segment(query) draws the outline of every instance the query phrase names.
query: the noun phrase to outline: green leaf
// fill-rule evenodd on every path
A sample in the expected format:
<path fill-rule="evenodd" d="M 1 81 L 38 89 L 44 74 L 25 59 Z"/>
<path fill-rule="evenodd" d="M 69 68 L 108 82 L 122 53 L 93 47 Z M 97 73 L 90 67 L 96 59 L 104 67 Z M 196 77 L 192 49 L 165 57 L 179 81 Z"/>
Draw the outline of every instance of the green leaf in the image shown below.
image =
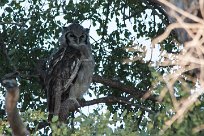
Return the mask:
<path fill-rule="evenodd" d="M 126 108 L 122 114 L 122 117 L 126 116 L 127 112 L 127 110 Z"/>
<path fill-rule="evenodd" d="M 52 121 L 53 123 L 58 121 L 59 117 L 57 116 L 53 116 Z"/>
<path fill-rule="evenodd" d="M 0 6 L 4 6 L 6 4 L 7 0 L 1 0 L 0 2 Z"/>
<path fill-rule="evenodd" d="M 13 10 L 11 7 L 6 7 L 5 10 L 10 13 L 14 11 Z"/>

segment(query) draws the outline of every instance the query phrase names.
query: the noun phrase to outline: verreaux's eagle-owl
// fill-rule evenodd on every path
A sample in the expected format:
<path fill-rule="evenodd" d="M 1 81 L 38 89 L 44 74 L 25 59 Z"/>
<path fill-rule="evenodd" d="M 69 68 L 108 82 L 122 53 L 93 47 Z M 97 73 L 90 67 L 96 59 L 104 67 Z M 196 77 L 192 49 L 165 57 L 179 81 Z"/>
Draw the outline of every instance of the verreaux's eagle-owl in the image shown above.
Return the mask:
<path fill-rule="evenodd" d="M 49 61 L 47 65 L 47 71 L 45 81 L 46 85 L 47 97 L 48 110 L 49 114 L 48 118 L 49 122 L 54 115 L 59 116 L 59 121 L 66 121 L 69 111 L 77 108 L 80 106 L 76 98 L 80 98 L 88 89 L 92 80 L 92 77 L 94 69 L 94 60 L 91 51 L 91 46 L 89 40 L 89 30 L 84 28 L 78 23 L 73 23 L 67 27 L 63 27 L 62 35 L 60 39 L 61 46 L 57 52 L 53 54 Z"/>

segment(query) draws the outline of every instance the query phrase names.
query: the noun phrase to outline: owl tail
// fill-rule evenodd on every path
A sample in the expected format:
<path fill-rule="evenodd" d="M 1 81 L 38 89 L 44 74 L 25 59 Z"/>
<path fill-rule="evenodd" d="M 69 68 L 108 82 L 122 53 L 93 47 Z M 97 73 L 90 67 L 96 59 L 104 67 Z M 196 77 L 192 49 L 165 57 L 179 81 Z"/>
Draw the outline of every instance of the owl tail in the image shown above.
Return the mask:
<path fill-rule="evenodd" d="M 59 116 L 59 121 L 66 122 L 67 119 L 69 115 L 69 112 L 74 111 L 78 108 L 80 107 L 80 105 L 76 99 L 74 98 L 70 98 L 66 99 L 66 100 L 62 102 L 60 109 Z"/>

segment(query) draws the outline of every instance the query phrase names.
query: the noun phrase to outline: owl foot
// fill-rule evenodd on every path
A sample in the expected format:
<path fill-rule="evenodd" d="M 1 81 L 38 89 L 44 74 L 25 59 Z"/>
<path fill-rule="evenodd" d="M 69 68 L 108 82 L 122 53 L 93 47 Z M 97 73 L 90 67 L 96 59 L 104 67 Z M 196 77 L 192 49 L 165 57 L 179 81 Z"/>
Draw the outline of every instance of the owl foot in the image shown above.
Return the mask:
<path fill-rule="evenodd" d="M 67 119 L 69 115 L 69 112 L 76 111 L 80 106 L 80 105 L 76 99 L 74 98 L 68 98 L 68 99 L 64 101 L 61 105 L 59 115 L 59 120 L 63 122 L 65 122 Z"/>
<path fill-rule="evenodd" d="M 69 98 L 68 100 L 71 108 L 72 106 L 75 110 L 76 109 L 80 107 L 80 105 L 76 98 Z"/>

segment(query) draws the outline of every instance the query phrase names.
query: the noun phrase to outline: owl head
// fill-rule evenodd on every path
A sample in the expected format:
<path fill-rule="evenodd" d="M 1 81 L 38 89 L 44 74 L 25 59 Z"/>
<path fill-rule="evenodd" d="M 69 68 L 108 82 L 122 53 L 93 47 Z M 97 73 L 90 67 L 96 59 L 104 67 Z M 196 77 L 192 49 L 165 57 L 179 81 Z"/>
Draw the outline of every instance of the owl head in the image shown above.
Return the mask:
<path fill-rule="evenodd" d="M 78 49 L 82 46 L 86 46 L 88 44 L 89 40 L 89 29 L 87 29 L 81 26 L 81 25 L 77 23 L 73 23 L 67 27 L 63 27 L 62 32 L 61 41 L 61 45 L 66 46 L 70 46 L 76 49 Z"/>

